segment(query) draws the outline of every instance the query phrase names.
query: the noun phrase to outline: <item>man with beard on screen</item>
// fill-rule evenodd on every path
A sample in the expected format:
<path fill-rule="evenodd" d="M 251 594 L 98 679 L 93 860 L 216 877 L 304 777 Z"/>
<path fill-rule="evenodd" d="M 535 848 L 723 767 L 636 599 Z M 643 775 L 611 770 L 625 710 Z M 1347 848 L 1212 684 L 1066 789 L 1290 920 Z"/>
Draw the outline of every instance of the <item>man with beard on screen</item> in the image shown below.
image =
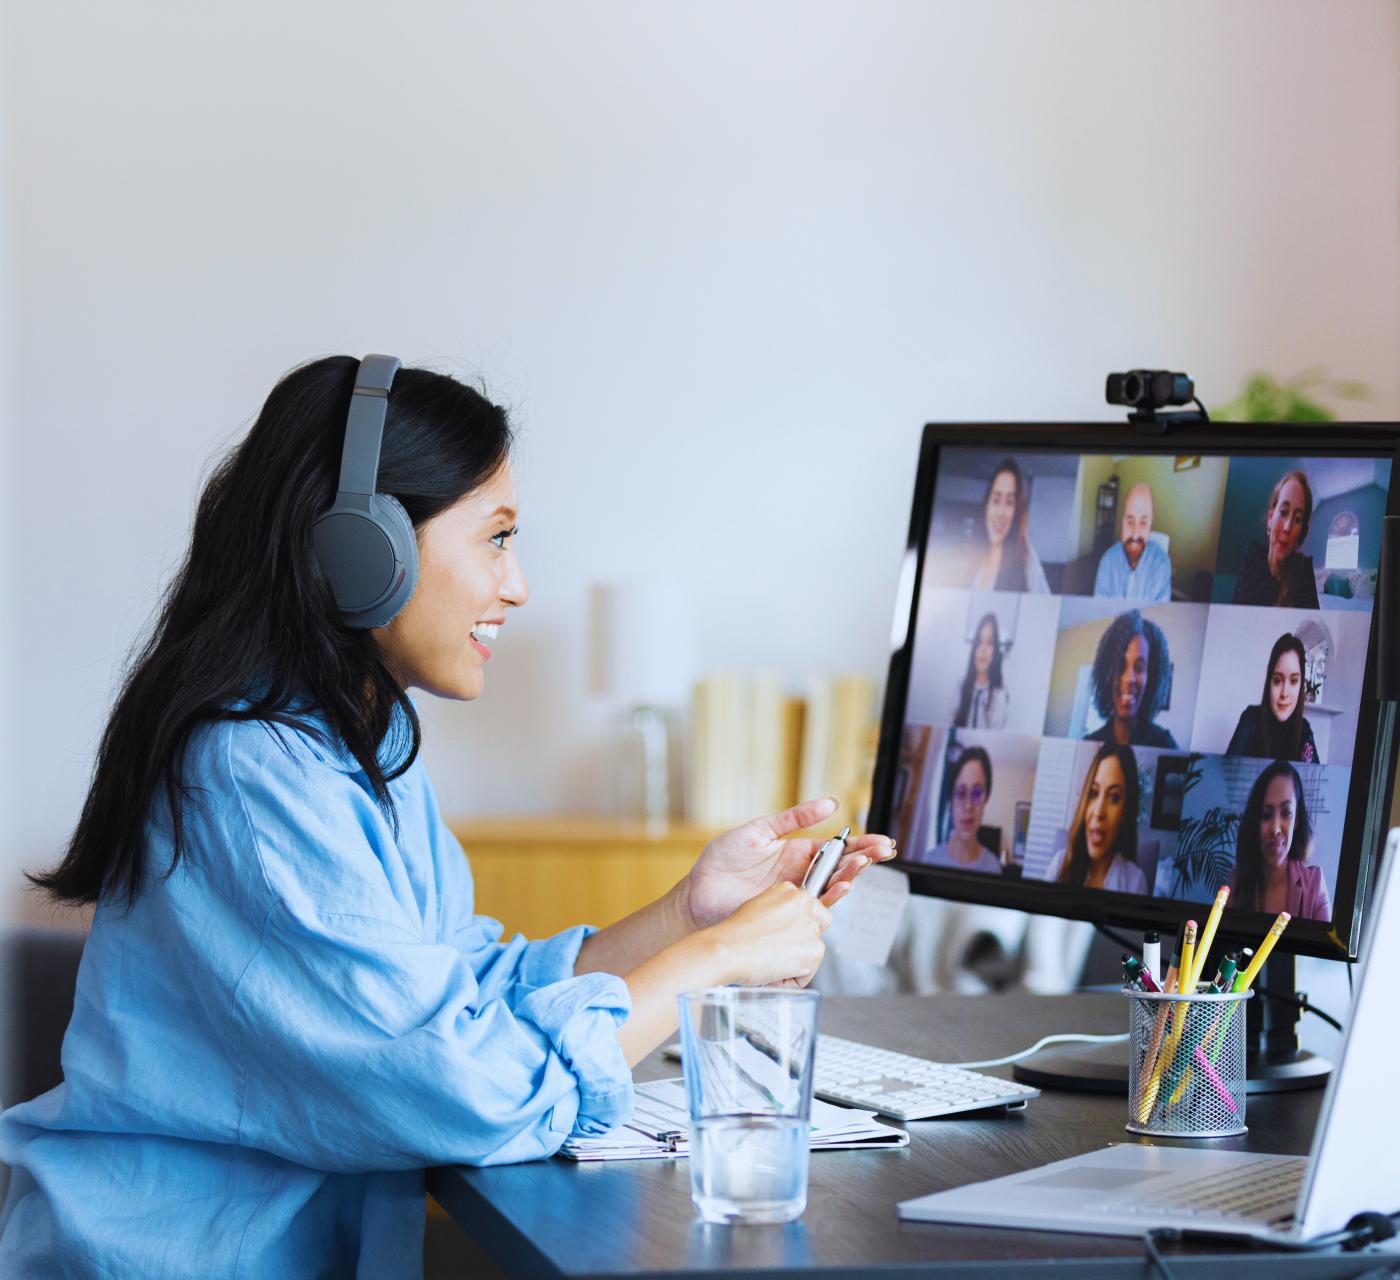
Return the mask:
<path fill-rule="evenodd" d="M 1093 594 L 1098 597 L 1128 598 L 1148 603 L 1168 602 L 1171 597 L 1172 569 L 1168 553 L 1150 538 L 1155 511 L 1152 491 L 1146 483 L 1138 483 L 1131 488 L 1125 500 L 1120 528 L 1120 539 L 1105 551 L 1099 562 Z"/>

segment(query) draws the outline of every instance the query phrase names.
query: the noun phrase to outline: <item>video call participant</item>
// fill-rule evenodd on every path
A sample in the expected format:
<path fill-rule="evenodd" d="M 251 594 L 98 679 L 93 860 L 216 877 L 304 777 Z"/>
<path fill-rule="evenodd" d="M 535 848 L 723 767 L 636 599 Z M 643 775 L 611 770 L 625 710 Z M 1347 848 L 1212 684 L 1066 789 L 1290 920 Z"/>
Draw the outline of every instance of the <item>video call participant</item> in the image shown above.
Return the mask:
<path fill-rule="evenodd" d="M 1006 721 L 1009 696 L 1002 682 L 1002 660 L 998 622 L 995 613 L 989 611 L 979 622 L 969 657 L 967 670 L 958 687 L 958 704 L 953 724 L 961 728 L 1002 728 Z"/>
<path fill-rule="evenodd" d="M 1296 635 L 1284 634 L 1273 644 L 1260 703 L 1243 710 L 1226 751 L 1226 756 L 1247 756 L 1313 763 L 1319 760 L 1311 726 L 1303 713 L 1304 647 Z"/>
<path fill-rule="evenodd" d="M 1287 472 L 1275 486 L 1265 514 L 1266 544 L 1249 543 L 1233 597 L 1235 604 L 1319 608 L 1312 558 L 1297 550 L 1307 539 L 1314 504 L 1311 486 L 1305 473 L 1300 469 Z"/>
<path fill-rule="evenodd" d="M 1107 743 L 1098 750 L 1087 774 L 1065 848 L 1056 853 L 1045 872 L 1047 880 L 1078 887 L 1099 888 L 1111 891 L 1144 894 L 1149 892 L 1145 874 L 1136 862 L 1140 786 L 1136 758 L 1129 747 Z"/>
<path fill-rule="evenodd" d="M 985 550 L 969 584 L 973 589 L 1015 591 L 1049 594 L 1049 586 L 1041 562 L 1027 539 L 1028 500 L 1018 464 L 1010 457 L 1002 460 L 989 482 L 984 498 Z"/>
<path fill-rule="evenodd" d="M 1293 917 L 1330 921 L 1331 914 L 1330 894 L 1322 867 L 1307 861 L 1313 836 L 1299 772 L 1287 761 L 1276 761 L 1265 768 L 1252 786 L 1238 829 L 1236 860 L 1231 879 L 1231 905 L 1272 914 L 1287 910 Z"/>
<path fill-rule="evenodd" d="M 1169 555 L 1160 545 L 1150 539 L 1155 511 L 1152 491 L 1146 483 L 1138 483 L 1131 488 L 1125 500 L 1120 527 L 1120 540 L 1105 551 L 1098 565 L 1093 594 L 1099 597 L 1119 597 L 1140 600 L 1147 603 L 1167 602 L 1171 599 L 1172 569 Z"/>
<path fill-rule="evenodd" d="M 992 786 L 992 766 L 988 753 L 980 746 L 965 748 L 958 759 L 949 796 L 952 819 L 952 830 L 946 843 L 936 846 L 927 857 L 929 864 L 1000 875 L 1001 865 L 998 854 L 979 843 L 978 834 Z"/>
<path fill-rule="evenodd" d="M 1085 735 L 1087 740 L 1124 745 L 1175 748 L 1177 744 L 1170 731 L 1152 722 L 1166 699 L 1166 676 L 1170 663 L 1167 641 L 1161 628 L 1134 609 L 1116 617 L 1102 635 L 1094 659 L 1091 680 L 1096 707 L 1106 722 L 1099 729 Z"/>

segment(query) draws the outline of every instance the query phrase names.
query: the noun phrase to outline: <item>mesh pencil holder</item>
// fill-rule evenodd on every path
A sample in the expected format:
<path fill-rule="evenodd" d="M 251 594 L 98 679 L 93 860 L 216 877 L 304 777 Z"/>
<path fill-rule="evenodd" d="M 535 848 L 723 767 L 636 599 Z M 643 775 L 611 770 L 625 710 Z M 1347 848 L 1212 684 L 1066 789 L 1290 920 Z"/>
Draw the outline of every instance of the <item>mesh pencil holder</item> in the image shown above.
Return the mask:
<path fill-rule="evenodd" d="M 1245 1134 L 1245 1002 L 1252 992 L 1184 996 L 1123 989 L 1130 1002 L 1129 1083 L 1129 1114 L 1126 1128 L 1135 1133 L 1183 1138 L 1216 1138 Z"/>

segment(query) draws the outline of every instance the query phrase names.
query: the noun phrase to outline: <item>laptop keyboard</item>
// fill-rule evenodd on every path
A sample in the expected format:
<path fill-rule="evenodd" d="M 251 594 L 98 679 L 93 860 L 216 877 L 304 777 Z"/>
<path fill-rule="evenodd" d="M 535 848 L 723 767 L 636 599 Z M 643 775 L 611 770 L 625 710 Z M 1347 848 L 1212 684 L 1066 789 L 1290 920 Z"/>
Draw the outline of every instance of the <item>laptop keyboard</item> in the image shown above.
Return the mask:
<path fill-rule="evenodd" d="M 1284 1223 L 1293 1217 L 1307 1162 L 1301 1159 L 1264 1157 L 1247 1165 L 1195 1178 L 1152 1183 L 1150 1200 L 1137 1204 L 1122 1200 L 1113 1200 L 1098 1207 L 1116 1213 L 1159 1215 L 1164 1210 L 1191 1217 L 1229 1217 L 1269 1224 Z"/>

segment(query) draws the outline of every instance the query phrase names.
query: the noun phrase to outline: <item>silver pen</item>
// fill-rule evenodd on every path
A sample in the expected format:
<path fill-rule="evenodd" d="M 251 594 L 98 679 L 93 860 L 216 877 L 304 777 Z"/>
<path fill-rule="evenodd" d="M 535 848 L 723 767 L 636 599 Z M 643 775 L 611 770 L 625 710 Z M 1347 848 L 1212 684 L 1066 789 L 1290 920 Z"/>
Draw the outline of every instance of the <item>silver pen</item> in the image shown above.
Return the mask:
<path fill-rule="evenodd" d="M 847 825 L 838 836 L 823 843 L 810 863 L 802 883 L 803 889 L 813 897 L 820 898 L 846 847 L 846 841 L 851 829 Z"/>

